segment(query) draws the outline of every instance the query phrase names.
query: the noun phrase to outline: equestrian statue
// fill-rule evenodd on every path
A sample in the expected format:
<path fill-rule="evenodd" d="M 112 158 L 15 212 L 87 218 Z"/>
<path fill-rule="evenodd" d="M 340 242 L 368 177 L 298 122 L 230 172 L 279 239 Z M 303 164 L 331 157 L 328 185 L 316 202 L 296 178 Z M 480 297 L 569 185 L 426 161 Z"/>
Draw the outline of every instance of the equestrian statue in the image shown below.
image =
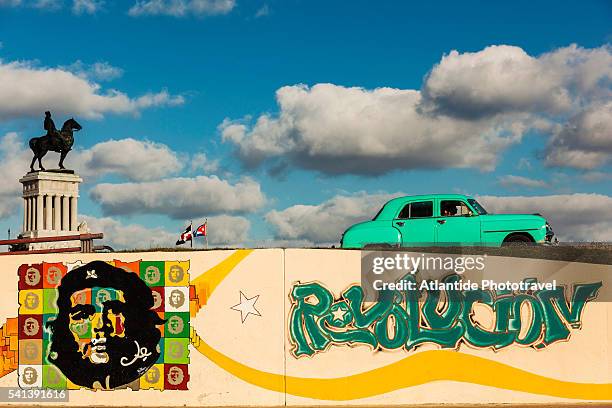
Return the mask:
<path fill-rule="evenodd" d="M 43 136 L 30 139 L 29 145 L 34 154 L 30 168 L 34 173 L 34 164 L 37 159 L 41 171 L 45 170 L 41 161 L 48 151 L 52 151 L 60 153 L 59 169 L 65 169 L 63 163 L 66 156 L 71 149 L 74 143 L 73 131 L 78 131 L 82 129 L 81 125 L 72 117 L 63 123 L 61 130 L 57 130 L 54 123 L 50 111 L 45 111 L 44 128 L 48 133 Z"/>

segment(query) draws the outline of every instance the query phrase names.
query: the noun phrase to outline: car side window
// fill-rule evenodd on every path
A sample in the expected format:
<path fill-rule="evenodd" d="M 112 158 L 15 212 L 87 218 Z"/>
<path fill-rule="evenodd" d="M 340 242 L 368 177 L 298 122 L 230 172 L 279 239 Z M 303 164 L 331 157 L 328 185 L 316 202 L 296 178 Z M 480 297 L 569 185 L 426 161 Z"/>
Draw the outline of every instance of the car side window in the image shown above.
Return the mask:
<path fill-rule="evenodd" d="M 459 216 L 464 216 L 469 214 L 472 212 L 469 208 L 463 201 L 457 200 L 443 200 L 440 204 L 440 215 L 444 217 Z"/>
<path fill-rule="evenodd" d="M 433 201 L 424 201 L 422 202 L 414 202 L 406 204 L 398 216 L 399 219 L 420 218 L 433 217 Z"/>

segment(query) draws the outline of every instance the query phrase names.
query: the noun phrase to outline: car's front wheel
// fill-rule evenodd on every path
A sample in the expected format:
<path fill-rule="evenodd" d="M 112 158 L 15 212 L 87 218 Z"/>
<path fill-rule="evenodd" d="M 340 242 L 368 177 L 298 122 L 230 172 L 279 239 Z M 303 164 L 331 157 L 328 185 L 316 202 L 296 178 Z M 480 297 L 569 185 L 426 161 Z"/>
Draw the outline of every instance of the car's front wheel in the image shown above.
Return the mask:
<path fill-rule="evenodd" d="M 506 238 L 502 244 L 504 246 L 524 246 L 528 245 L 534 241 L 529 237 L 523 234 L 514 234 L 507 237 Z"/>

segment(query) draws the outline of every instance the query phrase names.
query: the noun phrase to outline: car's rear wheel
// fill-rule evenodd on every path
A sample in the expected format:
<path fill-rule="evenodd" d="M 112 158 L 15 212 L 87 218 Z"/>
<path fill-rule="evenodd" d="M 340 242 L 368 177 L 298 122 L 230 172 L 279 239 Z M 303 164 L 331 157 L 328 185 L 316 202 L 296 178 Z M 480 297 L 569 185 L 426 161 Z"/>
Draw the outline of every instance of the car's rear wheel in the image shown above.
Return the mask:
<path fill-rule="evenodd" d="M 512 234 L 514 235 L 509 235 L 504 241 L 502 244 L 504 246 L 524 246 L 528 245 L 534 241 L 529 237 L 523 234 Z"/>

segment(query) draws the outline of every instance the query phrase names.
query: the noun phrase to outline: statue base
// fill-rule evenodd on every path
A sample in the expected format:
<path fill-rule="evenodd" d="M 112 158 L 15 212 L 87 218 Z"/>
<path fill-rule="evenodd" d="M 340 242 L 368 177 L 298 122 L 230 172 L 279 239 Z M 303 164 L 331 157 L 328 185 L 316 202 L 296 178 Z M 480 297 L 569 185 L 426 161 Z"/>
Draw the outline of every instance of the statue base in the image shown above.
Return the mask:
<path fill-rule="evenodd" d="M 47 169 L 43 170 L 40 170 L 30 171 L 26 174 L 46 173 L 56 173 L 71 174 L 75 174 L 75 170 L 65 169 Z"/>
<path fill-rule="evenodd" d="M 72 170 L 55 169 L 51 170 L 30 172 L 19 180 L 23 185 L 23 192 L 24 214 L 22 236 L 29 238 L 37 238 L 70 235 L 75 235 L 79 233 L 78 226 L 78 189 L 82 179 Z M 52 249 L 79 246 L 79 241 L 64 242 L 34 243 L 29 244 L 29 249 Z"/>

